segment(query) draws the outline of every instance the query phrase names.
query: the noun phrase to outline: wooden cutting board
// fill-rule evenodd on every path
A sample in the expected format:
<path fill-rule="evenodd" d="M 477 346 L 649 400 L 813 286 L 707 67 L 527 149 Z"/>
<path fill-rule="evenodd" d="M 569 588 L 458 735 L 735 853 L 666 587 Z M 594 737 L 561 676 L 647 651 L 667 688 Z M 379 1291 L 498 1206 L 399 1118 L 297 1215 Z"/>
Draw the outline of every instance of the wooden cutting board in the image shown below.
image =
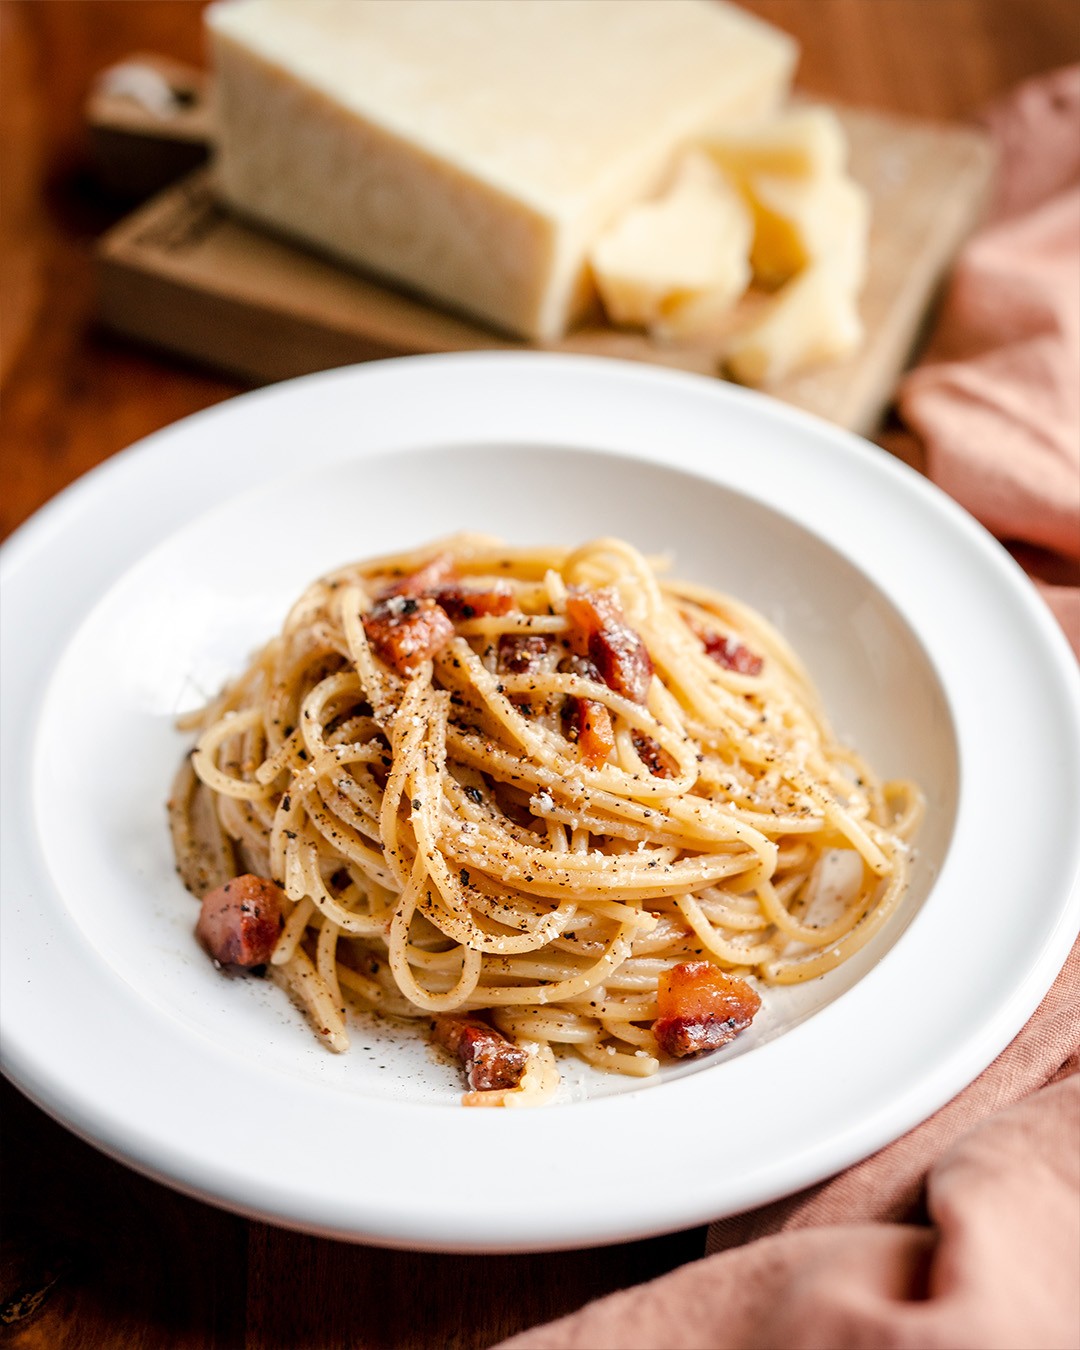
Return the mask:
<path fill-rule="evenodd" d="M 122 334 L 262 383 L 376 357 L 435 351 L 538 348 L 497 334 L 231 216 L 214 200 L 212 171 L 204 169 L 162 192 L 106 234 L 98 248 L 102 321 Z M 868 435 L 877 426 L 919 334 L 934 295 L 958 247 L 979 217 L 992 176 L 993 152 L 986 137 L 974 129 L 909 120 L 863 111 L 838 109 L 851 141 L 851 173 L 871 194 L 873 213 L 868 279 L 860 304 L 867 337 L 855 357 L 787 380 L 769 392 L 852 430 Z M 592 322 L 547 348 L 638 360 L 711 375 L 718 374 L 722 338 L 680 346 L 662 346 L 643 335 Z"/>

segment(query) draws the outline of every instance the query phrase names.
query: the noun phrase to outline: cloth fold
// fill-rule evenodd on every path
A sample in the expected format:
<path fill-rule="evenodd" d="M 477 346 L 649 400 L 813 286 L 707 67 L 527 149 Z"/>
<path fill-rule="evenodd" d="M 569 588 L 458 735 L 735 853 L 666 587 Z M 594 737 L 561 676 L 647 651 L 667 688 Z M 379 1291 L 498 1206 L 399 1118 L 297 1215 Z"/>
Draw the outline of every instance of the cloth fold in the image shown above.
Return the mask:
<path fill-rule="evenodd" d="M 506 1350 L 853 1350 L 1077 1350 L 1080 1346 L 1080 941 L 1041 1006 L 1010 1046 L 963 1092 L 915 1130 L 838 1176 L 775 1204 L 713 1224 L 706 1258 L 503 1343 Z M 986 224 L 961 253 L 924 360 L 900 385 L 898 415 L 921 443 L 926 473 L 1000 537 L 1033 576 L 1080 656 L 1080 66 L 1027 83 L 984 116 L 1000 152 L 1000 184 Z"/>
<path fill-rule="evenodd" d="M 990 1117 L 1080 1067 L 1080 945 L 1079 941 L 1040 1007 L 1003 1054 L 956 1097 L 916 1129 L 832 1179 L 770 1205 L 711 1225 L 707 1251 L 717 1253 L 774 1233 L 834 1223 L 906 1220 L 922 1212 L 924 1180 L 929 1167 L 972 1128 L 973 1123 Z M 1080 1216 L 1080 1194 L 1075 1202 Z M 1080 1152 L 1080 1135 L 1074 1142 Z"/>
<path fill-rule="evenodd" d="M 971 1129 L 933 1165 L 926 1182 L 927 1224 L 844 1223 L 787 1231 L 682 1268 L 651 1283 L 611 1296 L 563 1320 L 504 1342 L 505 1350 L 782 1350 L 1048 1350 L 1071 1350 L 1080 1334 L 1080 1291 L 1076 1273 L 1080 1248 L 1080 1076 L 1073 1072 Z"/>
<path fill-rule="evenodd" d="M 927 474 L 1006 543 L 1029 546 L 1014 552 L 1031 573 L 1080 656 L 1080 69 L 1077 65 L 1030 82 L 988 110 L 983 119 L 996 140 L 1000 166 L 998 187 L 987 221 L 958 257 L 931 343 L 920 364 L 899 386 L 898 415 L 921 443 Z"/>

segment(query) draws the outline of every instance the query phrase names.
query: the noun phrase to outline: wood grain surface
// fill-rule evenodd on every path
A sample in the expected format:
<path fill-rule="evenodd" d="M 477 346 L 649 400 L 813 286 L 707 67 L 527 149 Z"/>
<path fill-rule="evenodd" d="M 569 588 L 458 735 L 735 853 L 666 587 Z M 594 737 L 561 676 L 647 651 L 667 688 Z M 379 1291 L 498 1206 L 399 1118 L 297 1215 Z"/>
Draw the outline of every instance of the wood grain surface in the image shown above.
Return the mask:
<path fill-rule="evenodd" d="M 5 1083 L 0 1088 L 4 1137 L 0 1225 L 0 1346 L 38 1348 L 246 1347 L 350 1347 L 354 1350 L 478 1350 L 515 1330 L 572 1309 L 597 1295 L 647 1279 L 702 1254 L 703 1230 L 584 1252 L 512 1257 L 452 1257 L 390 1252 L 296 1235 L 221 1212 L 146 1180 L 70 1135 Z M 0 533 L 6 535 L 65 485 L 142 435 L 240 391 L 244 386 L 107 336 L 98 329 L 91 256 L 94 241 L 126 208 L 106 195 L 94 176 L 82 112 L 95 72 L 135 50 L 156 51 L 193 63 L 201 59 L 199 0 L 0 0 Z M 746 7 L 793 33 L 803 45 L 800 85 L 811 94 L 863 106 L 931 118 L 962 119 L 1024 77 L 1080 58 L 1080 7 L 1075 0 L 750 0 Z"/>

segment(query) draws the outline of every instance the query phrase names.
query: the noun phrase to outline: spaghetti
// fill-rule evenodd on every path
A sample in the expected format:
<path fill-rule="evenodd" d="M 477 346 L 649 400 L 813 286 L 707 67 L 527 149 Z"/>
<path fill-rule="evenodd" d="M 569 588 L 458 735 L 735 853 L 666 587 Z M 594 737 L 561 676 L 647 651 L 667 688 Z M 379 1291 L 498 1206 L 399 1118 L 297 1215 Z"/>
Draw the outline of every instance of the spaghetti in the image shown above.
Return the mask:
<path fill-rule="evenodd" d="M 463 1041 L 513 1043 L 524 1067 L 511 1079 L 474 1077 L 470 1101 L 522 1104 L 550 1097 L 559 1081 L 555 1048 L 572 1052 L 595 1067 L 643 1077 L 657 1071 L 662 1055 L 710 1047 L 695 1034 L 718 1019 L 715 987 L 701 1006 L 671 1004 L 679 989 L 715 972 L 725 991 L 790 983 L 818 977 L 847 959 L 887 923 L 903 892 L 923 798 L 910 782 L 879 782 L 857 755 L 834 738 L 802 665 L 780 635 L 751 609 L 711 590 L 666 578 L 626 542 L 603 538 L 576 549 L 518 549 L 466 534 L 430 547 L 348 566 L 316 582 L 295 604 L 279 634 L 194 722 L 200 734 L 173 787 L 170 814 L 178 865 L 189 890 L 205 898 L 244 872 L 263 879 L 283 896 L 267 968 L 306 1010 L 317 1033 L 332 1050 L 346 1049 L 348 1001 L 394 1017 L 436 1019 L 437 1037 L 464 1057 Z M 662 1034 L 674 1015 L 694 1033 L 687 1041 Z M 718 1044 L 748 1019 L 730 1016 Z"/>

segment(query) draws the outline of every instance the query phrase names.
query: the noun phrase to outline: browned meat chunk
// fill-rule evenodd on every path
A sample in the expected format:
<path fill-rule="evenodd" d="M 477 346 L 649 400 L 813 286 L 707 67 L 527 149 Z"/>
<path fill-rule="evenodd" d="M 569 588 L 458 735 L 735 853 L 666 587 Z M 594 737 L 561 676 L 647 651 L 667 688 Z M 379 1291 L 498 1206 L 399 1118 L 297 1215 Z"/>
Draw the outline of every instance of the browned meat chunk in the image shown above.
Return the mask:
<path fill-rule="evenodd" d="M 652 1027 L 661 1048 L 666 1054 L 680 1058 L 719 1048 L 732 1040 L 749 1025 L 761 1006 L 761 1000 L 756 991 L 743 980 L 725 974 L 705 960 L 678 964 L 660 978 L 658 985 L 658 1018 Z"/>
<path fill-rule="evenodd" d="M 651 659 L 640 637 L 629 627 L 624 626 L 617 629 L 606 628 L 601 630 L 590 639 L 589 650 L 600 671 L 605 683 L 618 693 L 639 704 L 646 702 L 653 669 Z"/>
<path fill-rule="evenodd" d="M 570 739 L 576 740 L 584 757 L 592 767 L 598 767 L 604 763 L 615 746 L 615 734 L 609 710 L 601 703 L 591 700 L 573 700 L 569 733 Z"/>
<path fill-rule="evenodd" d="M 209 892 L 203 899 L 201 912 L 196 927 L 196 936 L 215 960 L 221 964 L 248 967 L 259 966 L 269 961 L 283 926 L 282 894 L 274 882 L 246 873 Z"/>
<path fill-rule="evenodd" d="M 400 594 L 379 599 L 364 620 L 365 632 L 377 655 L 400 674 L 406 675 L 422 661 L 435 655 L 454 635 L 454 626 L 446 612 L 430 597 Z"/>
<path fill-rule="evenodd" d="M 604 763 L 615 746 L 615 733 L 610 713 L 605 705 L 596 700 L 571 697 L 566 700 L 563 711 L 564 731 L 568 738 L 578 744 L 587 762 L 593 767 L 598 767 Z M 571 656 L 560 663 L 560 669 L 597 683 L 604 683 L 598 670 L 591 660 L 580 656 Z"/>
<path fill-rule="evenodd" d="M 526 1066 L 526 1052 L 488 1025 L 478 1020 L 459 1016 L 445 1015 L 435 1018 L 433 1039 L 441 1046 L 457 1057 L 465 1070 L 468 1085 L 474 1092 L 517 1087 Z"/>
<path fill-rule="evenodd" d="M 654 739 L 636 731 L 632 735 L 633 743 L 638 754 L 652 775 L 663 778 L 670 778 L 675 776 L 677 766 L 671 756 L 666 753 Z"/>
<path fill-rule="evenodd" d="M 542 669 L 552 646 L 552 639 L 542 634 L 510 633 L 500 636 L 498 647 L 498 668 L 501 673 L 528 674 Z"/>
<path fill-rule="evenodd" d="M 385 599 L 397 595 L 418 597 L 448 583 L 456 578 L 456 568 L 452 556 L 447 553 L 440 553 L 414 572 L 407 574 L 385 588 L 381 593 L 379 599 Z"/>
<path fill-rule="evenodd" d="M 571 626 L 571 642 L 580 655 L 587 654 L 597 668 L 604 683 L 616 692 L 638 703 L 645 704 L 653 669 L 651 658 L 640 636 L 627 624 L 617 597 L 612 590 L 571 592 L 567 601 L 567 616 Z"/>
<path fill-rule="evenodd" d="M 612 586 L 594 591 L 575 586 L 569 593 L 567 603 L 567 616 L 571 623 L 588 637 L 601 628 L 625 623 L 625 616 L 616 592 Z"/>
<path fill-rule="evenodd" d="M 513 604 L 513 593 L 508 583 L 497 581 L 493 587 L 486 589 L 472 589 L 458 584 L 442 585 L 429 591 L 431 596 L 455 622 L 488 615 L 501 616 L 509 612 Z"/>
<path fill-rule="evenodd" d="M 498 580 L 490 587 L 472 589 L 462 584 L 452 555 L 442 552 L 415 571 L 402 577 L 385 588 L 379 595 L 379 603 L 396 597 L 429 598 L 435 601 L 451 619 L 456 621 L 484 615 L 503 615 L 513 607 L 513 592 L 508 582 Z"/>
<path fill-rule="evenodd" d="M 755 676 L 759 674 L 763 666 L 763 659 L 737 640 L 730 637 L 724 637 L 710 632 L 700 631 L 699 635 L 705 648 L 706 654 L 724 668 L 746 675 Z"/>

